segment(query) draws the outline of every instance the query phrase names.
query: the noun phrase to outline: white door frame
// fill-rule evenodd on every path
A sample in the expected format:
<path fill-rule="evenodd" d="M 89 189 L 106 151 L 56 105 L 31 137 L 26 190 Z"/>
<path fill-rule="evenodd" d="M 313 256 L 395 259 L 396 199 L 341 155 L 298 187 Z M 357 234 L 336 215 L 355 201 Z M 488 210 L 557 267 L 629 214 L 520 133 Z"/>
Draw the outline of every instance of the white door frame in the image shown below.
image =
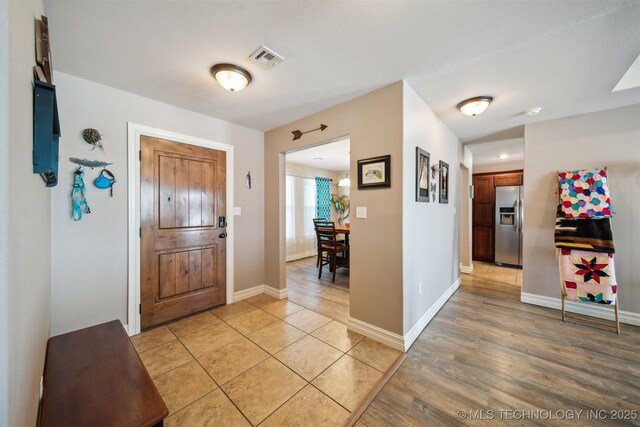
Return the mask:
<path fill-rule="evenodd" d="M 230 214 L 234 205 L 234 147 L 231 145 L 163 130 L 128 122 L 128 265 L 128 323 L 127 327 L 129 335 L 135 335 L 140 333 L 140 314 L 139 310 L 140 298 L 140 239 L 139 235 L 140 221 L 140 164 L 139 157 L 141 136 L 146 136 L 174 141 L 180 143 L 209 148 L 226 152 L 226 219 L 227 223 L 226 260 L 226 304 L 233 303 L 234 285 L 234 216 Z"/>

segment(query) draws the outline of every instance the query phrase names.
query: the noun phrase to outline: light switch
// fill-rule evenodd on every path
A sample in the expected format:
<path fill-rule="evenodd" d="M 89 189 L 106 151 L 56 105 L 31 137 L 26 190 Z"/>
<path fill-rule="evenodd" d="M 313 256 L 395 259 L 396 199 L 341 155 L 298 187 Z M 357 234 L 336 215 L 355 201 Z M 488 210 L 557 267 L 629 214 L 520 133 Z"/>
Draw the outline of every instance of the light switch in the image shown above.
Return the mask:
<path fill-rule="evenodd" d="M 367 207 L 357 207 L 356 210 L 356 218 L 366 219 L 367 217 Z"/>
<path fill-rule="evenodd" d="M 233 210 L 233 215 L 236 216 L 240 216 L 242 213 L 242 208 L 240 207 L 234 207 Z"/>

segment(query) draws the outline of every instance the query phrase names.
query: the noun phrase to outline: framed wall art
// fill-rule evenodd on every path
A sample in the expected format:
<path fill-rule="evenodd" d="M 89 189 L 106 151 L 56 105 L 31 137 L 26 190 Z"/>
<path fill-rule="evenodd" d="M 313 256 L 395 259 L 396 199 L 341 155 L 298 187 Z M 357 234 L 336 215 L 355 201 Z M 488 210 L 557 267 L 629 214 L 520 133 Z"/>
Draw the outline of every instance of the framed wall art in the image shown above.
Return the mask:
<path fill-rule="evenodd" d="M 449 165 L 445 162 L 441 160 L 439 163 L 440 176 L 439 177 L 439 203 L 448 203 L 449 178 Z"/>
<path fill-rule="evenodd" d="M 381 188 L 386 188 L 390 187 L 390 155 L 358 160 L 358 189 Z"/>
<path fill-rule="evenodd" d="M 429 202 L 429 193 L 430 189 L 429 185 L 430 177 L 430 154 L 426 151 L 416 146 L 416 202 Z"/>

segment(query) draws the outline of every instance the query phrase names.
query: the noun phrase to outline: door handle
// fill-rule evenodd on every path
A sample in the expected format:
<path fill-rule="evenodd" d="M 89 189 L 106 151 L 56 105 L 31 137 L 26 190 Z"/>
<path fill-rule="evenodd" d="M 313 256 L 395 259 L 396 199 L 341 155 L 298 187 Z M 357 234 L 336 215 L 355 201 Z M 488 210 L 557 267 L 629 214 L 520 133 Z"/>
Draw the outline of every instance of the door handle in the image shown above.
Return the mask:
<path fill-rule="evenodd" d="M 220 233 L 218 237 L 222 239 L 226 238 L 227 237 L 227 233 L 225 232 L 221 232 L 223 233 Z"/>

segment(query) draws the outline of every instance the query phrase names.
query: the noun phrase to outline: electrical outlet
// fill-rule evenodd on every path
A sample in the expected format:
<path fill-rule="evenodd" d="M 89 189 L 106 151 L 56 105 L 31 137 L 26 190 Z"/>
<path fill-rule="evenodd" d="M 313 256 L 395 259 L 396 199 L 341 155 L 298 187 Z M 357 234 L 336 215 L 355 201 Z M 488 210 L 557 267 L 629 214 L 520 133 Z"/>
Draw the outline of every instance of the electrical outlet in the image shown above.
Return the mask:
<path fill-rule="evenodd" d="M 365 219 L 367 218 L 367 207 L 356 207 L 356 218 Z"/>
<path fill-rule="evenodd" d="M 419 294 L 423 293 L 422 292 L 422 284 L 423 283 L 419 282 L 419 288 L 418 286 L 419 290 Z"/>
<path fill-rule="evenodd" d="M 242 215 L 242 208 L 240 207 L 233 207 L 233 214 L 234 216 L 238 216 Z"/>

